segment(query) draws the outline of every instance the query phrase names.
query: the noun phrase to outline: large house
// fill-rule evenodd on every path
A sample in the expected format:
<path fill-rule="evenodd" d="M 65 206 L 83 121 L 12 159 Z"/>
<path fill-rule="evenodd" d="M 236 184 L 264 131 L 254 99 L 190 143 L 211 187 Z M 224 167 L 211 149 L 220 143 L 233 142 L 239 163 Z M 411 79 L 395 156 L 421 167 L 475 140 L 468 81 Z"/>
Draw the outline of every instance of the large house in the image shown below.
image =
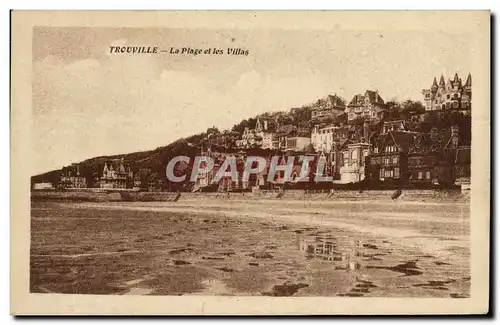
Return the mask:
<path fill-rule="evenodd" d="M 452 184 L 455 180 L 455 166 L 457 158 L 457 151 L 460 145 L 459 130 L 457 126 L 453 126 L 451 129 L 439 131 L 434 127 L 430 133 L 421 133 L 416 135 L 415 140 L 409 148 L 408 157 L 408 181 L 411 183 L 437 183 Z"/>
<path fill-rule="evenodd" d="M 439 131 L 433 127 L 430 133 L 425 133 L 393 131 L 381 135 L 373 142 L 373 152 L 369 158 L 370 168 L 368 173 L 370 180 L 377 182 L 392 182 L 418 184 L 434 184 L 438 183 L 451 185 L 455 180 L 455 172 L 457 161 L 467 161 L 467 151 L 465 147 L 463 152 L 458 152 L 460 145 L 459 130 L 456 125 L 449 129 Z M 462 163 L 460 167 L 461 174 L 467 177 L 466 163 Z"/>
<path fill-rule="evenodd" d="M 365 95 L 359 94 L 355 95 L 347 106 L 345 112 L 347 116 L 349 122 L 358 118 L 363 118 L 366 120 L 374 120 L 376 121 L 382 119 L 384 115 L 385 109 L 384 105 L 385 105 L 384 101 L 378 93 L 377 91 L 366 90 Z"/>
<path fill-rule="evenodd" d="M 60 186 L 66 188 L 87 188 L 87 181 L 83 174 L 82 174 L 80 169 L 80 165 L 74 163 L 69 166 L 62 168 L 61 173 Z"/>
<path fill-rule="evenodd" d="M 426 111 L 447 110 L 461 110 L 465 112 L 469 112 L 471 108 L 472 86 L 472 80 L 470 72 L 464 85 L 461 79 L 456 72 L 453 79 L 448 80 L 445 82 L 443 75 L 441 75 L 439 85 L 435 77 L 432 86 L 428 89 L 422 90 L 426 107 Z"/>
<path fill-rule="evenodd" d="M 369 159 L 369 169 L 366 173 L 370 180 L 378 182 L 405 182 L 408 177 L 408 152 L 410 147 L 413 143 L 417 133 L 411 132 L 390 131 L 390 132 L 381 135 L 373 141 L 373 151 Z"/>
<path fill-rule="evenodd" d="M 346 107 L 344 99 L 336 95 L 328 95 L 327 97 L 319 99 L 314 104 L 311 110 L 311 119 L 320 119 L 330 117 L 335 117 L 340 115 L 344 113 Z"/>
<path fill-rule="evenodd" d="M 315 125 L 311 133 L 311 143 L 315 151 L 318 151 L 330 153 L 333 149 L 334 144 L 340 127 L 332 125 L 327 126 L 322 128 L 321 129 L 319 125 Z"/>
<path fill-rule="evenodd" d="M 123 158 L 119 159 L 110 160 L 105 162 L 103 167 L 102 176 L 100 179 L 100 188 L 114 189 L 118 188 L 119 189 L 132 188 L 134 183 L 133 176 L 129 166 L 125 164 Z"/>

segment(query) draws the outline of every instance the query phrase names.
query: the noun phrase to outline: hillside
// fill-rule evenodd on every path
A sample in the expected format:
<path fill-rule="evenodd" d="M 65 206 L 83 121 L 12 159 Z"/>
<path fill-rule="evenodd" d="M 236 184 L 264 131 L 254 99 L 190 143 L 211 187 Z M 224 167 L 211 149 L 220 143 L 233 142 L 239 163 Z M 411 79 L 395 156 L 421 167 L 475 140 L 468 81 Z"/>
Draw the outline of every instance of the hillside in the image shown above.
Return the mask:
<path fill-rule="evenodd" d="M 292 108 L 287 112 L 280 112 L 266 113 L 243 120 L 233 126 L 231 130 L 219 131 L 215 126 L 201 133 L 177 140 L 165 146 L 150 150 L 107 156 L 94 157 L 80 162 L 80 173 L 91 183 L 101 175 L 105 162 L 114 159 L 123 159 L 130 167 L 134 173 L 142 169 L 146 169 L 157 175 L 156 178 L 160 181 L 165 178 L 160 176 L 165 174 L 165 167 L 171 158 L 178 155 L 184 155 L 192 157 L 208 147 L 208 143 L 214 149 L 218 148 L 230 153 L 240 151 L 234 147 L 235 141 L 240 138 L 245 128 L 254 129 L 258 116 L 270 119 L 281 125 L 291 124 L 297 127 L 310 128 L 317 124 L 321 125 L 346 123 L 346 114 L 342 114 L 333 118 L 316 119 L 311 117 L 311 111 L 323 103 L 321 99 L 301 107 Z M 449 114 L 427 114 L 425 119 L 415 126 L 415 131 L 428 133 L 431 127 L 445 128 L 452 124 L 458 124 L 462 133 L 461 137 L 466 142 L 470 142 L 470 117 L 466 118 L 458 113 L 453 112 Z M 387 115 L 386 119 L 407 119 L 409 111 L 415 111 L 419 114 L 424 112 L 421 102 L 406 101 L 401 103 L 395 102 L 389 102 L 385 104 Z M 56 183 L 60 181 L 61 170 L 54 170 L 31 177 L 32 183 L 39 182 L 47 182 Z M 271 152 L 279 152 L 279 150 L 252 148 L 251 154 L 256 155 L 261 154 L 265 155 Z M 358 124 L 363 121 L 356 120 L 349 123 Z M 222 139 L 221 143 L 218 139 Z"/>

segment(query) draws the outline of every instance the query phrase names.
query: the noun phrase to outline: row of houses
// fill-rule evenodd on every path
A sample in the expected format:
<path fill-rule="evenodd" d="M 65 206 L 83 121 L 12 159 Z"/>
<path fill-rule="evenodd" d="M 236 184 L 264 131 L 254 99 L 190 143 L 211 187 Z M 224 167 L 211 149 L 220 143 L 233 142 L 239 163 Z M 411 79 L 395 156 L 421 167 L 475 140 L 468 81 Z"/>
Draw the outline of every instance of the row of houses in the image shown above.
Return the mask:
<path fill-rule="evenodd" d="M 276 120 L 262 116 L 257 119 L 256 125 L 254 129 L 246 127 L 240 139 L 236 141 L 235 146 L 242 149 L 256 147 L 267 149 L 276 149 L 300 151 L 305 149 L 310 144 L 314 145 L 315 150 L 324 145 L 330 148 L 332 139 L 327 139 L 328 134 L 343 132 L 339 127 L 327 126 L 319 130 L 316 125 L 313 129 L 299 128 L 293 125 L 280 125 Z M 366 90 L 364 94 L 356 94 L 347 105 L 343 99 L 337 95 L 330 95 L 316 101 L 311 107 L 311 121 L 318 121 L 337 117 L 342 114 L 346 114 L 348 123 L 361 118 L 372 126 L 385 118 L 388 112 L 385 102 L 378 91 Z M 442 75 L 439 82 L 434 78 L 431 88 L 422 90 L 426 111 L 440 111 L 453 110 L 460 111 L 466 114 L 470 114 L 472 95 L 472 78 L 469 72 L 466 82 L 462 84 L 462 80 L 457 74 L 446 82 Z"/>
<path fill-rule="evenodd" d="M 470 182 L 470 146 L 462 144 L 457 125 L 449 129 L 443 130 L 432 129 L 430 133 L 421 133 L 403 130 L 388 128 L 376 137 L 366 141 L 361 137 L 357 140 L 346 137 L 332 143 L 331 150 L 313 153 L 309 152 L 284 152 L 280 162 L 284 163 L 289 155 L 305 155 L 314 156 L 316 162 L 323 158 L 326 168 L 323 176 L 329 176 L 333 178 L 332 183 L 341 184 L 355 183 L 363 181 L 372 185 L 381 184 L 431 184 L 452 185 L 456 182 Z M 246 182 L 240 180 L 235 182 L 228 177 L 221 179 L 218 185 L 219 190 L 247 189 L 256 186 L 269 186 L 267 179 L 271 155 L 266 158 L 267 165 L 264 170 Z M 235 158 L 240 169 L 238 173 L 241 178 L 246 151 L 241 151 L 235 154 L 210 151 L 203 153 L 215 159 L 215 168 L 211 173 L 200 176 L 197 186 L 201 188 L 210 184 L 223 161 L 229 156 Z M 291 183 L 295 182 L 300 176 L 302 165 L 296 158 L 292 173 Z M 277 174 L 270 184 L 279 184 L 284 172 Z M 310 170 L 315 170 L 313 165 Z"/>
<path fill-rule="evenodd" d="M 75 163 L 62 168 L 61 172 L 60 181 L 56 186 L 63 188 L 68 188 L 79 189 L 91 187 L 95 187 L 105 189 L 124 189 L 137 187 L 139 180 L 135 179 L 129 165 L 124 162 L 123 158 L 121 159 L 109 159 L 103 163 L 97 175 L 90 173 L 84 173 L 80 164 Z M 41 187 L 38 185 L 34 187 Z"/>

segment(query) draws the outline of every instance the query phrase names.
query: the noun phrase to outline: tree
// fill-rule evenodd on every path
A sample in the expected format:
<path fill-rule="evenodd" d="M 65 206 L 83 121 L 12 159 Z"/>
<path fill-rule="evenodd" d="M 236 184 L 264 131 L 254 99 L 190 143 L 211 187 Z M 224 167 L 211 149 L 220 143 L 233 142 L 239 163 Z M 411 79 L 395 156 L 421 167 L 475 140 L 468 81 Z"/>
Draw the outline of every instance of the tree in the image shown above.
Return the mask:
<path fill-rule="evenodd" d="M 139 181 L 140 185 L 139 185 L 141 189 L 148 189 L 156 182 L 157 174 L 150 169 L 148 168 L 142 168 L 137 172 L 137 176 L 136 176 Z"/>
<path fill-rule="evenodd" d="M 365 121 L 365 118 L 363 117 L 357 117 L 356 119 L 349 121 L 349 124 L 352 125 L 363 125 Z"/>
<path fill-rule="evenodd" d="M 389 101 L 385 103 L 386 112 L 387 110 L 386 117 L 388 119 L 398 119 L 402 110 L 402 108 L 401 104 L 395 101 Z"/>
<path fill-rule="evenodd" d="M 311 111 L 309 107 L 305 106 L 298 108 L 292 108 L 290 112 L 291 119 L 296 123 L 307 121 L 311 119 Z"/>
<path fill-rule="evenodd" d="M 236 132 L 241 135 L 247 126 L 250 129 L 254 129 L 256 124 L 257 118 L 254 117 L 254 118 L 245 119 L 240 122 L 232 127 L 232 131 Z"/>
<path fill-rule="evenodd" d="M 348 120 L 348 117 L 346 113 L 342 113 L 334 118 L 333 124 L 337 125 L 337 126 L 341 124 L 347 124 Z"/>

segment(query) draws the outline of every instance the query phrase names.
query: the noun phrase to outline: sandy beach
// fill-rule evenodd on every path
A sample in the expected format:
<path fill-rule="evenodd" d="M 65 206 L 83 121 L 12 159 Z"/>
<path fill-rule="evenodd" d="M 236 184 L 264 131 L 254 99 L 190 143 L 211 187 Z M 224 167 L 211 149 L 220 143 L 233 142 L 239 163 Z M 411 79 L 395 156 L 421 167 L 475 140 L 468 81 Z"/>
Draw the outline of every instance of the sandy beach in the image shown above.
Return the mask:
<path fill-rule="evenodd" d="M 84 203 L 32 201 L 31 292 L 103 294 L 163 295 L 343 296 L 402 297 L 468 297 L 470 284 L 469 251 L 470 244 L 469 235 L 470 212 L 468 202 L 445 201 L 339 200 L 329 201 L 188 199 L 176 202 L 120 202 Z"/>

